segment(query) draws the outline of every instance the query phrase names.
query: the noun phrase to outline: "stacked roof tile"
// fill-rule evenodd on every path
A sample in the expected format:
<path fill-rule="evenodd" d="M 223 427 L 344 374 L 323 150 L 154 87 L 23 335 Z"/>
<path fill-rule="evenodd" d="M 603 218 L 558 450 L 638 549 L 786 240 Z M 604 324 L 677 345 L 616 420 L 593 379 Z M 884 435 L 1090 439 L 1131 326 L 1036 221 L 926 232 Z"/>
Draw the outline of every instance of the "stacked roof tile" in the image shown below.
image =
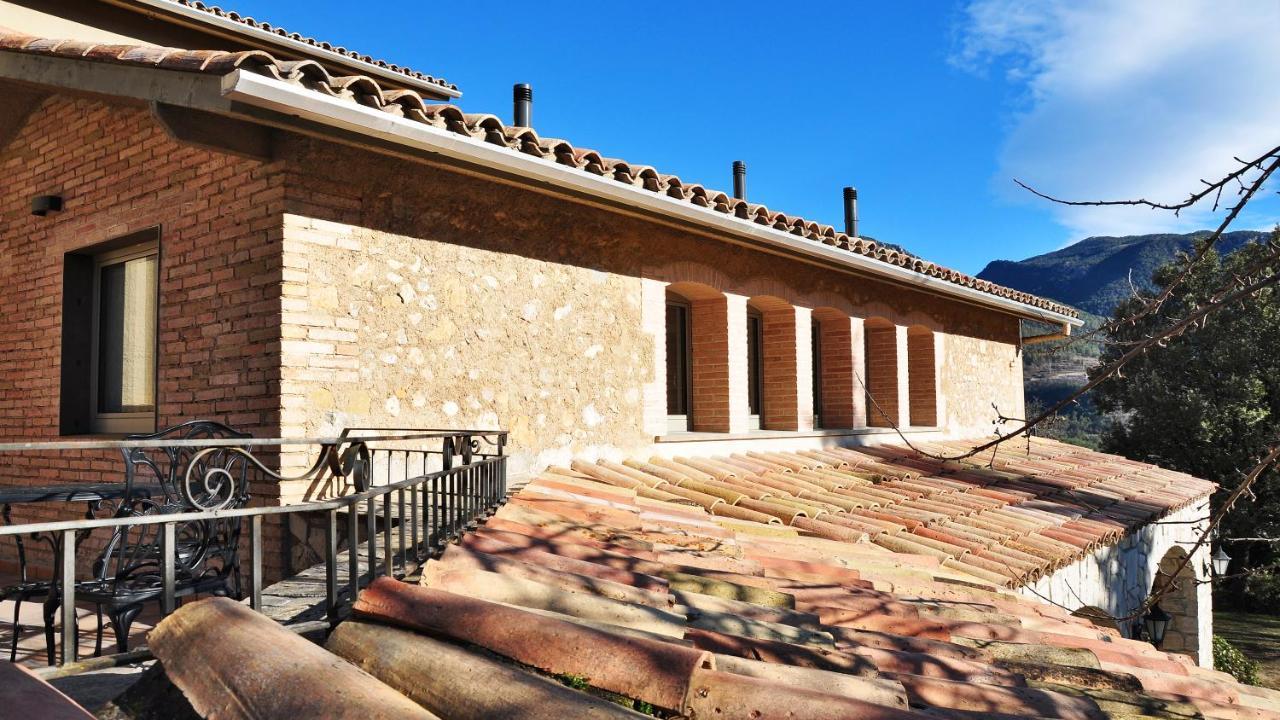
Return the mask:
<path fill-rule="evenodd" d="M 711 459 L 585 464 L 549 471 L 529 483 L 493 516 L 425 566 L 419 586 L 382 578 L 360 595 L 354 620 L 339 625 L 327 647 L 441 717 L 636 717 L 630 707 L 661 716 L 748 718 L 1127 718 L 1280 720 L 1280 692 L 1238 684 L 1230 677 L 1008 590 L 1009 576 L 967 560 L 958 533 L 976 546 L 987 534 L 1032 539 L 1018 555 L 999 556 L 1001 566 L 1059 548 L 1045 532 L 1056 526 L 1073 549 L 1121 531 L 1132 513 L 1160 513 L 1210 489 L 1207 483 L 1039 440 L 1029 453 L 998 453 L 998 470 L 934 465 L 895 449 L 807 453 L 755 453 Z M 1141 504 L 1113 497 L 1109 506 L 1087 511 L 1079 494 L 1128 495 L 1130 485 L 1151 488 Z M 192 649 L 191 642 L 156 648 L 167 669 Z M 253 681 L 231 690 L 275 694 L 286 689 Z M 920 528 L 950 526 L 951 541 L 915 534 Z M 985 515 L 994 519 L 955 529 L 952 518 Z"/>
<path fill-rule="evenodd" d="M 1069 317 L 1078 317 L 1078 313 L 1065 305 L 970 276 L 873 242 L 836 231 L 832 226 L 774 211 L 763 205 L 748 202 L 644 165 L 607 157 L 594 150 L 578 147 L 565 140 L 541 137 L 531 128 L 507 125 L 494 115 L 466 113 L 452 105 L 434 103 L 411 90 L 385 89 L 375 80 L 365 76 L 334 76 L 314 61 L 283 61 L 263 51 L 234 52 L 189 50 L 133 45 L 113 45 L 0 33 L 0 51 L 16 52 L 150 66 L 163 69 L 221 75 L 240 69 L 285 81 L 324 95 L 361 105 L 598 176 L 763 226 L 968 288 Z"/>

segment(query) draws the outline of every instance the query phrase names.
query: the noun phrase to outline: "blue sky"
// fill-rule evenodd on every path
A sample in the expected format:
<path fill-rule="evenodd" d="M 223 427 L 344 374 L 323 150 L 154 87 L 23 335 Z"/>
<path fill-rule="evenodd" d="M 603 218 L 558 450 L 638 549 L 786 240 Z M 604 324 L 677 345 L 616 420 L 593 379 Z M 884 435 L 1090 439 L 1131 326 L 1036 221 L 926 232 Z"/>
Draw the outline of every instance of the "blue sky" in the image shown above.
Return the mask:
<path fill-rule="evenodd" d="M 504 6 L 392 0 L 341 1 L 235 0 L 228 6 L 261 20 L 449 79 L 462 87 L 464 110 L 511 116 L 511 83 L 528 81 L 535 87 L 534 126 L 542 136 L 558 137 L 717 188 L 729 189 L 732 160 L 748 163 L 748 198 L 778 210 L 840 225 L 842 185 L 859 187 L 861 233 L 904 245 L 921 256 L 972 273 L 994 258 L 1016 259 L 1052 250 L 1088 235 L 1199 229 L 1214 220 L 1206 210 L 1178 219 L 1149 212 L 1070 210 L 1032 199 L 1012 184 L 1014 175 L 1046 190 L 1074 197 L 1151 195 L 1180 200 L 1199 180 L 1229 167 L 1231 155 L 1263 150 L 1280 140 L 1280 99 L 1256 99 L 1280 84 L 1280 54 L 1238 40 L 1262 28 L 1280 29 L 1280 1 L 1221 3 L 1187 0 L 1171 11 L 1162 3 L 990 0 L 902 3 L 818 2 L 669 5 L 660 13 L 650 3 L 554 2 Z M 1268 199 L 1238 227 L 1270 227 L 1280 215 L 1280 203 Z"/>

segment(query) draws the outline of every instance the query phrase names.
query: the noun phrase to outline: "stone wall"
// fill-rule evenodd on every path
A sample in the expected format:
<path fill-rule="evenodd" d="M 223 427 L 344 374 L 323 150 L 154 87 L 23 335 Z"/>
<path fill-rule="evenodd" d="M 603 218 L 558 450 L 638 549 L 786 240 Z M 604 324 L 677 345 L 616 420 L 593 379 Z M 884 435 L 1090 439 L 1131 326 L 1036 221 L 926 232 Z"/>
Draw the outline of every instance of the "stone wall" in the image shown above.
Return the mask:
<path fill-rule="evenodd" d="M 345 427 L 412 427 L 506 429 L 517 469 L 568 462 L 571 457 L 604 449 L 644 445 L 641 386 L 655 372 L 644 356 L 652 340 L 641 332 L 638 280 L 610 273 L 292 215 L 284 216 L 285 301 L 281 388 L 285 431 L 301 435 L 329 435 Z"/>
<path fill-rule="evenodd" d="M 664 338 L 661 331 L 661 295 L 668 286 L 692 301 L 695 328 L 703 316 L 730 320 L 720 339 L 694 334 L 695 430 L 742 432 L 744 405 L 731 390 L 745 382 L 745 360 L 734 355 L 721 365 L 699 361 L 699 352 L 723 352 L 744 340 L 735 318 L 751 306 L 774 308 L 807 324 L 789 344 L 798 362 L 809 363 L 808 317 L 851 321 L 862 353 L 861 320 L 873 317 L 893 326 L 902 422 L 907 422 L 907 326 L 935 333 L 937 409 L 945 435 L 987 435 L 992 430 L 994 400 L 1006 415 L 1022 415 L 1017 319 L 904 287 L 859 278 L 648 221 L 429 165 L 398 160 L 294 136 L 281 142 L 288 176 L 284 258 L 283 425 L 288 433 L 314 433 L 346 425 L 507 427 L 517 467 L 528 469 L 578 456 L 614 456 L 646 450 L 665 423 Z M 808 428 L 810 390 L 803 375 L 794 391 L 779 388 L 773 376 L 771 394 L 791 398 L 797 409 L 773 421 L 780 426 Z M 845 415 L 864 414 L 860 396 L 845 404 Z"/>
<path fill-rule="evenodd" d="M 1150 594 L 1154 585 L 1168 580 L 1166 574 L 1175 569 L 1174 559 L 1188 551 L 1207 526 L 1209 513 L 1208 499 L 1206 498 L 1131 533 L 1116 545 L 1099 549 L 1091 555 L 1019 590 L 1025 596 L 1049 601 L 1074 611 L 1087 607 L 1099 608 L 1112 617 L 1123 618 L 1134 613 Z M 1162 609 L 1174 616 L 1162 649 L 1190 654 L 1204 667 L 1212 667 L 1212 587 L 1206 581 L 1210 571 L 1208 545 L 1196 552 L 1186 565 L 1192 577 L 1177 577 L 1176 587 L 1160 601 Z M 1121 625 L 1126 633 L 1133 620 L 1122 620 Z"/>

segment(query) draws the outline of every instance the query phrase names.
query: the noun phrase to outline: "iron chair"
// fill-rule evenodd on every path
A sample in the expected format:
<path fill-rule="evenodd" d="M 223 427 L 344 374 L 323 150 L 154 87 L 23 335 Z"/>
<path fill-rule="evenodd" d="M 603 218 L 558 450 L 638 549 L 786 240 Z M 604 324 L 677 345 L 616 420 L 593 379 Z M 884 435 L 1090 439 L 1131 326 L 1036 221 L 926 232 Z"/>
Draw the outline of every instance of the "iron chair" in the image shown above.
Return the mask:
<path fill-rule="evenodd" d="M 9 662 L 16 662 L 18 644 L 22 629 L 20 622 L 20 613 L 23 602 L 36 598 L 47 598 L 51 591 L 51 581 L 31 580 L 28 575 L 24 541 L 21 535 L 15 535 L 20 577 L 16 583 L 0 588 L 0 601 L 14 599 L 14 604 Z M 9 525 L 8 506 L 4 507 L 4 523 Z"/>
<path fill-rule="evenodd" d="M 249 498 L 248 473 L 251 461 L 233 447 L 168 446 L 123 448 L 127 494 L 116 517 L 137 517 L 244 507 Z M 120 652 L 127 652 L 130 626 L 147 602 L 163 599 L 162 524 L 119 527 L 93 565 L 94 580 L 77 583 L 76 598 L 95 603 L 98 620 L 95 654 L 100 654 L 103 634 L 102 614 L 105 607 Z M 242 524 L 239 518 L 182 522 L 175 526 L 174 599 L 200 594 L 241 597 L 239 545 Z M 153 434 L 129 435 L 128 440 L 246 439 L 252 436 L 215 421 L 192 420 Z M 132 491 L 141 486 L 153 486 L 149 495 Z"/>

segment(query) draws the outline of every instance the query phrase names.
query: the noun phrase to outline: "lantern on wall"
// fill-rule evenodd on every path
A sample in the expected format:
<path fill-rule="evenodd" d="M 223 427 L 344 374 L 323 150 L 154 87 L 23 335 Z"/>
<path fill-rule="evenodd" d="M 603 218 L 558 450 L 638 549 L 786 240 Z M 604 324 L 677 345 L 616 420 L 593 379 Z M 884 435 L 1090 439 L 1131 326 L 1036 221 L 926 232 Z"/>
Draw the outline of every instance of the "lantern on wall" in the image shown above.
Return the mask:
<path fill-rule="evenodd" d="M 1144 629 L 1148 638 L 1153 645 L 1158 648 L 1162 645 L 1164 638 L 1172 617 L 1160 608 L 1159 604 L 1154 604 L 1142 619 Z"/>
<path fill-rule="evenodd" d="M 1229 565 L 1232 558 L 1226 553 L 1220 544 L 1211 557 L 1212 565 L 1215 576 L 1220 577 L 1226 575 Z"/>

